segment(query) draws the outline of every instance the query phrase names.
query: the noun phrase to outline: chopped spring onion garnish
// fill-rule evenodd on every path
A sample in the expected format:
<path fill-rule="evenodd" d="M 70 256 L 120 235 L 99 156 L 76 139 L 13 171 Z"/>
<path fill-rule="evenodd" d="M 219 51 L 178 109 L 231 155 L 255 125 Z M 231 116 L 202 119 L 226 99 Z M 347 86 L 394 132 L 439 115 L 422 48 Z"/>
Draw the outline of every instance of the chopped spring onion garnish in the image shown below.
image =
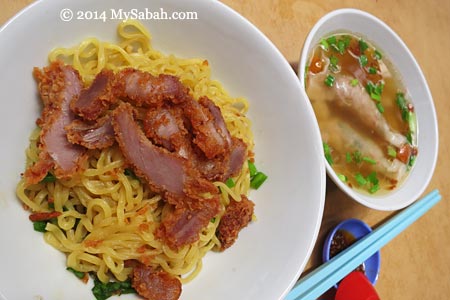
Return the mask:
<path fill-rule="evenodd" d="M 406 135 L 406 140 L 407 138 L 408 143 L 412 145 L 413 143 L 413 133 L 410 131 L 408 131 Z"/>
<path fill-rule="evenodd" d="M 353 157 L 356 163 L 361 163 L 363 161 L 362 158 L 362 154 L 361 152 L 357 150 L 358 151 L 356 151 L 353 153 Z"/>
<path fill-rule="evenodd" d="M 379 180 L 378 180 L 376 172 L 373 172 L 369 174 L 366 179 L 368 181 L 369 185 L 369 190 L 368 188 L 369 193 L 373 193 L 372 194 L 379 190 Z"/>
<path fill-rule="evenodd" d="M 400 110 L 402 118 L 404 121 L 408 121 L 408 112 L 409 112 L 406 99 L 405 98 L 403 93 L 397 93 L 396 96 L 396 102 Z"/>
<path fill-rule="evenodd" d="M 347 182 L 348 180 L 347 176 L 346 176 L 343 174 L 337 174 L 338 178 L 343 182 Z"/>
<path fill-rule="evenodd" d="M 355 78 L 356 79 L 351 80 L 351 82 L 350 82 L 353 87 L 357 86 L 359 84 L 359 80 Z"/>
<path fill-rule="evenodd" d="M 416 155 L 411 155 L 408 162 L 408 167 L 412 167 L 414 164 L 417 157 Z"/>
<path fill-rule="evenodd" d="M 131 282 L 131 278 L 123 282 L 118 282 L 120 281 L 114 282 L 102 283 L 98 278 L 94 278 L 94 287 L 91 289 L 94 295 L 97 300 L 104 300 L 114 295 L 118 295 L 130 293 L 137 293 L 132 287 Z"/>
<path fill-rule="evenodd" d="M 347 163 L 351 163 L 353 161 L 352 156 L 349 152 L 346 152 L 346 161 Z"/>
<path fill-rule="evenodd" d="M 376 185 L 372 185 L 369 189 L 369 191 L 368 189 L 369 193 L 373 194 L 374 193 L 380 189 L 379 184 L 374 184 Z"/>
<path fill-rule="evenodd" d="M 369 193 L 373 194 L 374 193 L 380 189 L 379 184 L 379 180 L 377 176 L 376 172 L 372 172 L 366 177 L 364 177 L 361 173 L 357 173 L 355 176 L 356 181 L 360 187 L 364 187 L 365 186 L 369 192 Z"/>
<path fill-rule="evenodd" d="M 375 164 L 377 163 L 373 158 L 367 157 L 362 157 L 362 159 L 363 161 L 368 163 L 371 164 Z"/>
<path fill-rule="evenodd" d="M 377 73 L 377 69 L 373 67 L 369 67 L 368 70 L 369 73 L 372 74 L 376 74 Z"/>
<path fill-rule="evenodd" d="M 54 175 L 49 172 L 48 172 L 46 176 L 42 179 L 40 183 L 45 183 L 54 182 L 56 181 L 56 177 Z"/>
<path fill-rule="evenodd" d="M 389 145 L 387 149 L 388 152 L 388 156 L 395 158 L 397 157 L 397 152 L 394 147 L 393 147 Z"/>
<path fill-rule="evenodd" d="M 373 100 L 380 101 L 381 101 L 381 95 L 375 93 L 371 93 L 370 96 Z"/>
<path fill-rule="evenodd" d="M 233 179 L 233 177 L 232 179 L 231 177 L 227 179 L 225 183 L 227 187 L 231 188 L 235 186 L 236 185 Z"/>
<path fill-rule="evenodd" d="M 324 154 L 327 161 L 330 165 L 333 165 L 333 159 L 332 159 L 330 146 L 326 143 L 324 142 L 323 144 Z"/>
<path fill-rule="evenodd" d="M 254 189 L 258 189 L 265 181 L 268 177 L 268 176 L 263 173 L 263 172 L 259 172 L 251 179 L 250 183 L 250 187 Z"/>
<path fill-rule="evenodd" d="M 364 186 L 367 182 L 367 181 L 361 173 L 357 173 L 355 176 L 355 179 L 360 186 Z"/>
<path fill-rule="evenodd" d="M 367 56 L 363 54 L 364 55 L 361 55 L 359 59 L 361 66 L 363 66 L 363 67 L 367 65 L 368 61 Z"/>
<path fill-rule="evenodd" d="M 82 279 L 85 277 L 85 273 L 83 272 L 78 271 L 72 268 L 72 267 L 68 267 L 65 269 L 73 273 L 77 278 Z"/>
<path fill-rule="evenodd" d="M 327 37 L 326 41 L 328 44 L 329 45 L 336 47 L 336 45 L 337 41 L 336 36 L 332 36 L 328 38 Z"/>
<path fill-rule="evenodd" d="M 267 175 L 262 172 L 258 171 L 255 165 L 249 159 L 248 164 L 250 176 L 250 187 L 254 189 L 258 189 L 266 180 L 268 177 Z"/>
<path fill-rule="evenodd" d="M 125 175 L 130 177 L 134 179 L 139 179 L 136 175 L 132 169 L 127 168 L 127 169 L 124 170 L 124 173 Z"/>
<path fill-rule="evenodd" d="M 375 59 L 379 60 L 382 59 L 382 54 L 377 50 L 375 50 L 374 55 Z"/>
<path fill-rule="evenodd" d="M 360 53 L 363 54 L 364 54 L 364 53 L 368 48 L 369 47 L 367 43 L 362 39 L 360 39 L 359 42 Z"/>
<path fill-rule="evenodd" d="M 376 85 L 369 81 L 366 85 L 366 90 L 372 99 L 376 101 L 381 101 L 381 95 L 383 91 L 384 87 L 384 83 L 380 82 L 381 83 L 377 84 Z"/>
<path fill-rule="evenodd" d="M 216 217 L 214 217 L 211 219 L 210 220 L 211 223 L 215 223 L 216 221 Z"/>
<path fill-rule="evenodd" d="M 384 111 L 385 111 L 383 106 L 381 102 L 377 102 L 376 105 L 377 108 L 380 113 L 384 113 Z"/>
<path fill-rule="evenodd" d="M 335 56 L 331 56 L 330 59 L 330 70 L 334 72 L 337 72 L 339 70 L 338 67 L 338 58 Z"/>
<path fill-rule="evenodd" d="M 325 80 L 324 82 L 327 86 L 332 87 L 334 83 L 335 79 L 335 77 L 331 75 L 328 75 Z"/>
<path fill-rule="evenodd" d="M 325 51 L 328 51 L 329 49 L 329 45 L 327 41 L 328 40 L 322 39 L 321 39 L 320 43 L 322 47 Z"/>
<path fill-rule="evenodd" d="M 248 162 L 248 166 L 250 175 L 250 177 L 254 177 L 258 171 L 257 170 L 256 166 L 249 160 Z"/>
<path fill-rule="evenodd" d="M 344 54 L 345 51 L 347 47 L 346 44 L 344 40 L 339 40 L 338 43 L 338 50 L 340 54 Z"/>
<path fill-rule="evenodd" d="M 35 231 L 42 232 L 46 232 L 46 229 L 47 221 L 37 221 L 33 222 L 33 227 Z"/>

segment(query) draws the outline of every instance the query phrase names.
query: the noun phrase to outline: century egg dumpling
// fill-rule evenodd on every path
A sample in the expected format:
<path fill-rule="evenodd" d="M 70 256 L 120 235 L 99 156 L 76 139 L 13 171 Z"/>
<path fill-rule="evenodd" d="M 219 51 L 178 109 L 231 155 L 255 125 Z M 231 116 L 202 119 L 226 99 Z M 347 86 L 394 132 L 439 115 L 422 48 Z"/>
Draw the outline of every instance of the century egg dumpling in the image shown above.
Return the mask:
<path fill-rule="evenodd" d="M 305 83 L 306 91 L 314 109 L 320 127 L 326 159 L 339 178 L 351 187 L 371 194 L 388 192 L 399 186 L 407 176 L 417 156 L 417 123 L 413 105 L 409 98 L 408 92 L 395 68 L 395 62 L 391 63 L 383 54 L 382 49 L 377 48 L 364 38 L 350 33 L 337 33 L 322 38 L 312 50 L 306 70 Z"/>

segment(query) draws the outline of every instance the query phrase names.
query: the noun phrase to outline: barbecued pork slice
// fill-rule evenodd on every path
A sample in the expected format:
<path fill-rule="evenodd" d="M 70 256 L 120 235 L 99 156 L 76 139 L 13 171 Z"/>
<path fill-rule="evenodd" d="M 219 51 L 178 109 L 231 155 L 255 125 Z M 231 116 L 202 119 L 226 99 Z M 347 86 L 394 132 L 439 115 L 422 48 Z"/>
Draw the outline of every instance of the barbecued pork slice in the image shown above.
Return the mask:
<path fill-rule="evenodd" d="M 114 88 L 114 94 L 119 97 L 128 99 L 132 103 L 137 106 L 161 107 L 166 102 L 177 104 L 183 102 L 189 94 L 189 90 L 175 76 L 162 74 L 157 77 L 154 76 L 149 73 L 134 69 L 128 68 L 117 73 L 116 76 Z"/>
<path fill-rule="evenodd" d="M 193 210 L 186 208 L 176 208 L 164 216 L 159 228 L 155 231 L 155 236 L 161 239 L 171 248 L 176 250 L 185 245 L 191 244 L 195 242 L 199 239 L 199 234 L 203 228 L 207 226 L 211 219 L 215 217 L 220 211 L 220 202 L 218 197 L 214 197 L 212 198 L 199 200 L 198 204 L 199 208 Z"/>
<path fill-rule="evenodd" d="M 154 142 L 172 152 L 176 152 L 182 157 L 187 158 L 186 151 L 189 151 L 190 141 L 187 130 L 184 125 L 184 115 L 181 107 L 174 106 L 172 107 L 164 107 L 157 109 L 148 109 L 143 122 L 143 126 L 146 136 Z"/>
<path fill-rule="evenodd" d="M 74 113 L 86 120 L 96 120 L 101 116 L 109 109 L 111 105 L 118 101 L 112 92 L 112 87 L 114 78 L 114 74 L 111 70 L 103 69 L 99 74 L 98 73 L 90 86 L 81 90 L 79 97 L 75 97 L 71 102 L 70 107 Z"/>
<path fill-rule="evenodd" d="M 211 159 L 227 152 L 230 146 L 229 139 L 229 133 L 224 124 L 223 118 L 220 113 L 220 109 L 210 102 L 211 100 L 202 97 L 200 101 L 190 98 L 184 104 L 184 111 L 191 124 L 194 136 L 193 142 L 201 149 L 207 158 Z M 210 107 L 214 107 L 212 112 Z"/>
<path fill-rule="evenodd" d="M 132 165 L 136 174 L 146 180 L 154 191 L 159 192 L 169 192 L 178 195 L 183 195 L 183 190 L 187 175 L 184 169 L 184 162 L 182 158 L 172 154 L 165 149 L 154 145 L 144 134 L 142 130 L 134 120 L 132 106 L 126 103 L 122 103 L 119 107 L 114 110 L 112 116 L 112 122 L 116 138 L 120 148 L 127 161 Z"/>
<path fill-rule="evenodd" d="M 139 264 L 133 268 L 131 280 L 132 286 L 140 296 L 148 300 L 178 300 L 182 290 L 182 286 L 179 279 L 162 270 L 156 270 L 152 267 L 143 264 Z"/>
<path fill-rule="evenodd" d="M 180 156 L 188 160 L 189 164 L 200 172 L 205 179 L 212 180 L 224 181 L 230 177 L 235 176 L 240 171 L 245 160 L 247 149 L 247 145 L 241 140 L 235 137 L 231 137 L 226 127 L 223 118 L 218 116 L 208 121 L 212 123 L 219 123 L 218 127 L 222 128 L 224 138 L 228 145 L 228 137 L 230 146 L 224 153 L 209 160 L 200 148 L 192 142 L 193 135 L 187 128 L 191 129 L 190 124 L 184 125 L 187 121 L 183 111 L 179 106 L 171 106 L 158 109 L 149 109 L 146 114 L 143 125 L 146 136 L 155 143 L 162 146 L 171 152 L 177 153 Z M 202 102 L 210 106 L 210 110 L 216 112 L 213 114 L 221 114 L 220 110 L 210 100 Z"/>
<path fill-rule="evenodd" d="M 113 128 L 111 122 L 111 115 L 106 115 L 95 122 L 84 121 L 77 119 L 75 120 L 67 126 L 65 128 L 67 135 L 68 140 L 72 143 L 81 145 L 86 148 L 91 149 L 103 149 L 109 147 L 113 145 L 115 141 L 115 137 Z"/>
<path fill-rule="evenodd" d="M 221 243 L 221 249 L 222 251 L 230 247 L 236 240 L 240 231 L 251 221 L 254 209 L 254 203 L 250 200 L 244 195 L 241 196 L 241 201 L 231 201 L 227 207 L 225 213 L 222 217 L 219 225 L 217 230 L 218 238 Z"/>
<path fill-rule="evenodd" d="M 41 117 L 37 122 L 42 128 L 40 135 L 40 160 L 53 162 L 55 170 L 55 174 L 57 178 L 68 178 L 81 170 L 86 157 L 84 148 L 78 145 L 74 145 L 68 141 L 64 128 L 74 120 L 74 115 L 70 109 L 70 103 L 73 98 L 78 96 L 82 88 L 81 80 L 77 71 L 71 66 L 65 65 L 61 62 L 57 61 L 42 70 L 35 68 L 33 73 L 38 82 L 38 86 L 44 106 Z M 36 174 L 34 168 L 38 168 L 42 171 L 42 163 L 37 163 L 28 170 L 24 174 L 28 184 L 36 183 L 37 177 L 26 177 L 30 174 Z"/>

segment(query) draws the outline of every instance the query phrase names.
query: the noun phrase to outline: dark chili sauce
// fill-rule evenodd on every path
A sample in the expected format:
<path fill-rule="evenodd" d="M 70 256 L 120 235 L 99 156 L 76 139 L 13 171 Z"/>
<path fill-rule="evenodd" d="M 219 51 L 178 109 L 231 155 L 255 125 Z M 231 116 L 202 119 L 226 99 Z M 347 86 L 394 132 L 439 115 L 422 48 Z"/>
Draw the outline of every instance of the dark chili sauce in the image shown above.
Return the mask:
<path fill-rule="evenodd" d="M 343 230 L 338 230 L 333 237 L 330 247 L 330 259 L 335 256 L 348 247 L 353 244 L 356 240 L 356 239 L 352 234 L 347 231 Z M 356 267 L 355 271 L 365 272 L 365 268 L 364 263 Z"/>

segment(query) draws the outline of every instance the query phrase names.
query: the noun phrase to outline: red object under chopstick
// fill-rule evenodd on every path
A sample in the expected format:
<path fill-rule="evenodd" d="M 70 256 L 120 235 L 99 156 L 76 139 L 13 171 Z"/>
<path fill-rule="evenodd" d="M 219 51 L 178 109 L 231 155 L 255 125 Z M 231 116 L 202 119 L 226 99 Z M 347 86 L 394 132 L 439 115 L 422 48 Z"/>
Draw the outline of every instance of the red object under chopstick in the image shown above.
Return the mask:
<path fill-rule="evenodd" d="M 374 287 L 363 273 L 358 271 L 354 271 L 348 275 L 340 282 L 335 296 L 335 300 L 380 300 L 380 299 Z"/>

